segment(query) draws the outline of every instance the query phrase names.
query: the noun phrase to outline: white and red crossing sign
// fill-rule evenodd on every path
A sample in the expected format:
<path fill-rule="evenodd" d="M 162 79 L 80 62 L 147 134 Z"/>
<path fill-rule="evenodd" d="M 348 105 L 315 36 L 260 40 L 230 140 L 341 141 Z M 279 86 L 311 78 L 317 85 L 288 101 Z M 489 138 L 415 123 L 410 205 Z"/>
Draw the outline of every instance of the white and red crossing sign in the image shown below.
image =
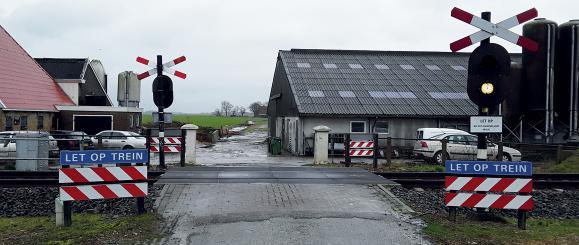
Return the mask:
<path fill-rule="evenodd" d="M 84 200 L 105 199 L 109 199 L 131 197 L 145 197 L 148 193 L 148 183 L 144 182 L 142 183 L 133 183 L 111 184 L 91 185 L 69 186 L 64 186 L 60 187 L 60 201 L 79 201 Z"/>
<path fill-rule="evenodd" d="M 178 153 L 182 151 L 182 147 L 177 145 L 173 146 L 169 145 L 164 145 L 163 148 L 165 153 Z M 154 153 L 158 153 L 160 150 L 158 145 L 151 145 L 149 149 L 150 149 L 150 151 Z"/>
<path fill-rule="evenodd" d="M 368 149 L 352 149 L 354 150 L 350 150 L 349 154 L 351 155 L 349 156 L 357 156 L 355 157 L 362 156 L 373 156 L 374 152 L 374 150 Z"/>
<path fill-rule="evenodd" d="M 182 142 L 182 138 L 180 137 L 164 137 L 164 144 L 179 144 L 179 146 Z M 159 144 L 159 137 L 151 137 L 150 140 L 151 140 L 151 144 Z"/>
<path fill-rule="evenodd" d="M 182 151 L 182 147 L 181 146 L 182 142 L 182 138 L 180 137 L 166 137 L 162 139 L 164 143 L 163 148 L 165 153 L 178 153 Z M 157 153 L 161 150 L 160 149 L 159 143 L 160 143 L 159 137 L 151 137 L 150 140 L 150 144 L 149 148 L 150 152 Z"/>
<path fill-rule="evenodd" d="M 532 178 L 532 164 L 529 162 L 503 162 L 481 161 L 446 161 L 445 168 L 448 175 L 445 178 L 445 203 L 447 207 L 487 208 L 500 209 L 513 209 L 523 211 L 528 211 L 533 209 L 533 200 L 531 194 L 533 189 Z M 499 177 L 504 176 L 518 176 L 516 177 Z"/>
<path fill-rule="evenodd" d="M 538 45 L 535 41 L 515 33 L 509 30 L 511 28 L 539 16 L 537 10 L 533 8 L 495 24 L 481 18 L 456 7 L 451 10 L 451 16 L 464 22 L 481 29 L 482 30 L 454 42 L 450 44 L 451 51 L 456 52 L 473 44 L 479 42 L 492 36 L 497 36 L 531 51 L 538 51 Z"/>
<path fill-rule="evenodd" d="M 120 167 L 105 167 L 83 168 L 63 168 L 59 169 L 59 183 L 79 183 L 102 182 L 134 181 L 143 181 L 147 180 L 147 166 L 122 166 Z"/>
<path fill-rule="evenodd" d="M 374 142 L 372 141 L 350 141 L 350 148 L 373 148 L 374 146 Z"/>
<path fill-rule="evenodd" d="M 374 145 L 375 147 L 374 141 L 350 141 L 349 146 L 350 150 L 349 151 L 349 156 L 356 157 L 362 157 L 373 156 L 374 154 Z"/>
<path fill-rule="evenodd" d="M 186 74 L 179 71 L 174 70 L 170 67 L 174 66 L 177 64 L 181 63 L 187 59 L 184 55 L 173 60 L 163 64 L 163 71 L 171 74 L 180 78 L 184 79 L 186 78 Z M 157 68 L 157 63 L 153 62 L 141 57 L 137 57 L 136 61 L 140 63 L 141 63 L 154 68 L 138 75 L 137 77 L 140 81 L 141 80 L 150 76 L 158 73 Z"/>

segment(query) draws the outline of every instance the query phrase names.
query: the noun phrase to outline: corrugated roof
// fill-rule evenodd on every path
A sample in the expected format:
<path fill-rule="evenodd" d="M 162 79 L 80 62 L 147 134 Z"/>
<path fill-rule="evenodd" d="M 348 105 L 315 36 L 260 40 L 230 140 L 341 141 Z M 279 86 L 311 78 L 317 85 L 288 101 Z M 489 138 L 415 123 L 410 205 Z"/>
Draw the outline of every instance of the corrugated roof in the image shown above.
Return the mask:
<path fill-rule="evenodd" d="M 401 51 L 369 51 L 293 49 L 279 52 L 287 73 L 300 113 L 305 114 L 350 115 L 425 116 L 452 116 L 459 117 L 477 114 L 477 106 L 469 100 L 466 94 L 468 53 Z M 323 93 L 325 97 L 311 97 L 312 92 L 316 94 Z M 355 97 L 345 97 L 340 95 L 353 93 Z M 336 64 L 332 66 L 328 68 L 328 64 Z"/>
<path fill-rule="evenodd" d="M 43 68 L 46 71 L 55 79 L 83 79 L 84 73 L 88 64 L 88 58 L 34 58 Z"/>
<path fill-rule="evenodd" d="M 70 99 L 61 89 L 56 83 L 20 45 L 12 38 L 2 26 L 0 26 L 0 100 L 4 103 L 5 109 L 24 110 L 44 110 L 55 111 L 55 105 L 75 105 Z"/>

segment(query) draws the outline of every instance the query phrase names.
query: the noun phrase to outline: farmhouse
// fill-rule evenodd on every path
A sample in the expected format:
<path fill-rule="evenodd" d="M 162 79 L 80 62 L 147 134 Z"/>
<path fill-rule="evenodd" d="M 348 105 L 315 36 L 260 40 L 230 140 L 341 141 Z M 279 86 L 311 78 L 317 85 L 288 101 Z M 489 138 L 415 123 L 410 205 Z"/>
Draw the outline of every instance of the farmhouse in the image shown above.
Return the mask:
<path fill-rule="evenodd" d="M 43 131 L 48 131 L 56 129 L 75 130 L 83 131 L 89 134 L 95 134 L 102 130 L 112 129 L 140 131 L 142 109 L 137 107 L 140 96 L 140 82 L 136 79 L 130 79 L 130 84 L 121 84 L 124 89 L 118 99 L 125 101 L 126 107 L 114 107 L 107 91 L 107 76 L 103 65 L 98 60 L 61 58 L 44 58 L 34 59 L 22 48 L 4 28 L 0 26 L 0 131 L 36 130 Z M 131 97 L 130 102 L 123 99 L 127 94 Z M 126 71 L 124 74 L 132 74 L 131 78 L 137 76 Z"/>
<path fill-rule="evenodd" d="M 467 69 L 469 54 L 463 53 L 404 51 L 370 51 L 293 49 L 279 51 L 269 100 L 268 113 L 269 136 L 281 138 L 284 149 L 294 154 L 303 155 L 311 151 L 313 146 L 313 127 L 323 125 L 330 127 L 333 134 L 353 133 L 359 136 L 375 132 L 387 137 L 412 139 L 416 137 L 416 129 L 424 127 L 444 127 L 468 130 L 469 116 L 478 114 L 477 107 L 470 101 L 466 91 Z M 396 145 L 410 147 L 415 142 L 411 140 L 394 140 Z"/>

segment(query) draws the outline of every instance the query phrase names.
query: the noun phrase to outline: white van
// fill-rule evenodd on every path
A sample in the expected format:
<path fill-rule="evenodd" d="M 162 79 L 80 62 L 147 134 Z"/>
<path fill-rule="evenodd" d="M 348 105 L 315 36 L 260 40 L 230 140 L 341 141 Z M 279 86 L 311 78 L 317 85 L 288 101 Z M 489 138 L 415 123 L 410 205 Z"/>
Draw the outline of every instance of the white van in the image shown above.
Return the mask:
<path fill-rule="evenodd" d="M 418 140 L 425 139 L 429 139 L 435 136 L 441 135 L 444 134 L 452 134 L 469 135 L 469 133 L 461 130 L 456 129 L 442 128 L 420 128 L 418 129 L 417 130 L 416 137 Z"/>

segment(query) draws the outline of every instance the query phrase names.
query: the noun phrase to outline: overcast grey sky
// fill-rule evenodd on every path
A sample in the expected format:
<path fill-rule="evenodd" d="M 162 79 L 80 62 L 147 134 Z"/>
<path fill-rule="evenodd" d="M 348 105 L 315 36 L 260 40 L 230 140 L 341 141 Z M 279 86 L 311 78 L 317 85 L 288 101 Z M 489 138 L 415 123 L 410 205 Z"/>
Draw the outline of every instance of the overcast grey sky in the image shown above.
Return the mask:
<path fill-rule="evenodd" d="M 188 75 L 186 80 L 174 78 L 175 101 L 169 111 L 190 112 L 212 112 L 222 100 L 247 107 L 252 101 L 267 101 L 273 75 L 278 50 L 296 48 L 386 50 L 449 51 L 449 43 L 474 32 L 475 28 L 450 17 L 450 10 L 455 6 L 475 14 L 485 11 L 492 11 L 493 23 L 534 7 L 538 8 L 539 16 L 561 23 L 578 18 L 579 0 L 558 1 L 554 0 L 545 1 L 487 0 L 483 1 L 405 0 L 394 1 L 386 0 L 297 0 L 285 1 L 261 0 L 143 1 L 95 0 L 91 1 L 69 0 L 2 0 L 0 7 L 0 24 L 34 57 L 85 57 L 102 60 L 109 77 L 109 89 L 112 100 L 116 101 L 116 77 L 119 72 L 130 70 L 140 73 L 149 68 L 134 61 L 138 55 L 154 60 L 158 53 L 168 60 L 185 54 L 187 61 L 174 67 Z M 152 77 L 142 82 L 142 107 L 148 110 L 154 108 L 151 89 Z M 519 47 L 495 39 L 496 43 L 503 44 L 510 52 L 521 52 Z M 520 25 L 514 31 L 521 33 Z"/>

